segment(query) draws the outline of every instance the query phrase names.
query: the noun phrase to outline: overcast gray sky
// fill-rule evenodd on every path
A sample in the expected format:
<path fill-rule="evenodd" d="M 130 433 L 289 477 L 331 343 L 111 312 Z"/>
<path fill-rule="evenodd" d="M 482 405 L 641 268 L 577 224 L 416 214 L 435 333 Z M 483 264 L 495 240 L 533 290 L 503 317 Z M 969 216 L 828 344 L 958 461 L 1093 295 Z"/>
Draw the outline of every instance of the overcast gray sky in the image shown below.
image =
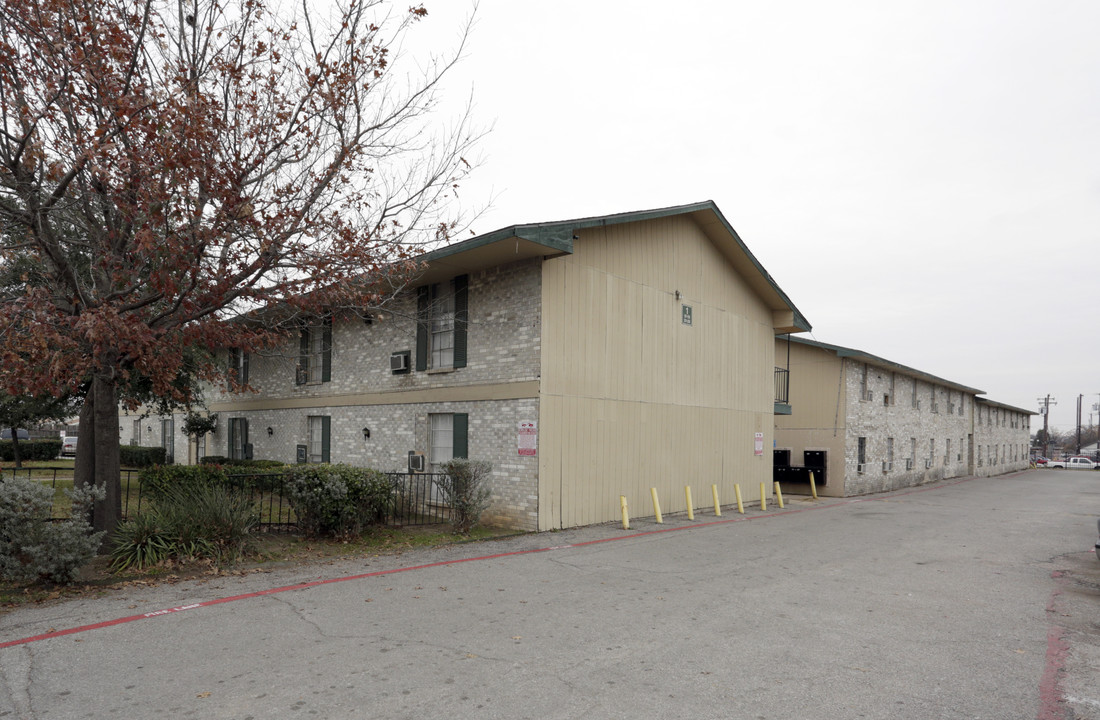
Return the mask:
<path fill-rule="evenodd" d="M 1061 430 L 1074 427 L 1077 394 L 1085 394 L 1085 421 L 1100 397 L 1100 45 L 1100 2 L 1085 0 L 802 2 L 630 2 L 481 0 L 466 59 L 447 85 L 449 97 L 463 101 L 472 87 L 477 121 L 495 126 L 481 146 L 485 163 L 461 191 L 472 208 L 494 197 L 490 210 L 472 227 L 479 233 L 516 223 L 547 221 L 713 200 L 774 278 L 814 326 L 813 338 L 866 351 L 987 392 L 989 398 L 1033 410 L 1048 392 L 1057 400 L 1050 421 Z M 472 6 L 453 0 L 429 1 L 423 36 L 448 43 Z"/>

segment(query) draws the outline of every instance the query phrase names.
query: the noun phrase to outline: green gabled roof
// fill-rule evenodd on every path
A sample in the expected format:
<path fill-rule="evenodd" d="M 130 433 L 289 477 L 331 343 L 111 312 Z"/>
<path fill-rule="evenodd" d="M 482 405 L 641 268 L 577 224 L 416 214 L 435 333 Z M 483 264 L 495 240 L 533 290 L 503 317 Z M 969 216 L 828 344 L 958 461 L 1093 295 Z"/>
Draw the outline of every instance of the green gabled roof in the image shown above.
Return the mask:
<path fill-rule="evenodd" d="M 795 343 L 826 350 L 834 353 L 841 358 L 850 358 L 892 371 L 899 371 L 948 388 L 976 395 L 984 394 L 985 391 L 960 384 L 871 354 L 863 351 L 799 337 L 791 337 L 790 341 Z"/>
<path fill-rule="evenodd" d="M 576 232 L 588 228 L 631 223 L 682 215 L 693 215 L 703 228 L 705 233 L 729 255 L 729 248 L 722 247 L 716 233 L 732 241 L 737 252 L 755 272 L 756 277 L 746 277 L 746 281 L 763 297 L 770 296 L 793 314 L 795 327 L 800 331 L 811 331 L 811 325 L 748 248 L 712 200 L 702 202 L 651 210 L 636 211 L 561 221 L 510 226 L 426 253 L 416 259 L 430 266 L 437 266 L 442 273 L 467 267 L 462 258 L 485 254 L 494 246 L 516 240 L 513 259 L 521 259 L 538 255 L 572 253 Z"/>

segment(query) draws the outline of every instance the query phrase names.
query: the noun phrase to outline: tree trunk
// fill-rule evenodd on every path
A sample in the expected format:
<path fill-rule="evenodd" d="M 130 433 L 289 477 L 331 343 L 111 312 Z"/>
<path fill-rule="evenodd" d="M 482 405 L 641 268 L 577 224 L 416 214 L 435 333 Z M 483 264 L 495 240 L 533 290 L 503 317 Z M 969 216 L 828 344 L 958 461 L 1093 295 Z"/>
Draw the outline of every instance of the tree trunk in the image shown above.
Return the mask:
<path fill-rule="evenodd" d="M 18 429 L 12 426 L 11 430 L 13 450 L 13 456 L 16 470 L 22 468 L 21 461 L 21 456 L 18 441 Z"/>
<path fill-rule="evenodd" d="M 107 531 L 109 538 L 122 516 L 118 422 L 119 422 L 116 381 L 112 378 L 96 376 L 93 380 L 80 414 L 79 442 L 74 470 L 74 485 L 79 486 L 93 484 L 103 487 L 106 492 L 106 498 L 93 504 L 92 523 L 96 531 Z"/>
<path fill-rule="evenodd" d="M 78 437 L 82 439 L 78 442 L 74 460 L 74 488 L 78 488 L 95 485 L 94 460 L 94 435 L 93 428 L 94 390 L 89 387 L 80 410 L 78 422 Z M 90 507 L 88 519 L 90 524 L 93 520 L 93 513 Z"/>

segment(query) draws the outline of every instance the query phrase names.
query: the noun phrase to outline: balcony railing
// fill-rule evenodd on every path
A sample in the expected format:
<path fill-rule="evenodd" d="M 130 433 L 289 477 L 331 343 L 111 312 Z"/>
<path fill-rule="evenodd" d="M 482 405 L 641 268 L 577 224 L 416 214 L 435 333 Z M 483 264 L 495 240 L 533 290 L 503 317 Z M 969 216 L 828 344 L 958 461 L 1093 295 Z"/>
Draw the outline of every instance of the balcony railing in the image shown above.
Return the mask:
<path fill-rule="evenodd" d="M 789 370 L 785 368 L 775 367 L 774 381 L 775 399 L 775 403 L 784 404 L 789 404 Z"/>

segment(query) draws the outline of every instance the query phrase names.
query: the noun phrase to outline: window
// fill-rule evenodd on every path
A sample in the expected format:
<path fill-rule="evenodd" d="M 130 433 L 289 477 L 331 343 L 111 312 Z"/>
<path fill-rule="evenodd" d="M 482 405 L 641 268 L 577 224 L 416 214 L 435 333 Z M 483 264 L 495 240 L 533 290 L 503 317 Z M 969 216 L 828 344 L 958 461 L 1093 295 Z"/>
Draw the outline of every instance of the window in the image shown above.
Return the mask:
<path fill-rule="evenodd" d="M 237 387 L 248 385 L 249 354 L 238 348 L 230 348 L 228 356 L 228 369 L 227 367 L 228 390 L 232 391 Z"/>
<path fill-rule="evenodd" d="M 454 458 L 464 458 L 468 456 L 468 443 L 467 439 L 468 415 L 456 413 L 429 414 L 429 460 L 432 472 L 441 472 L 440 465 L 445 462 Z"/>
<path fill-rule="evenodd" d="M 858 437 L 857 454 L 857 472 L 862 474 L 865 470 L 866 460 L 866 437 Z"/>
<path fill-rule="evenodd" d="M 930 411 L 933 413 L 938 413 L 938 409 L 936 393 L 936 387 L 933 385 L 930 390 Z"/>
<path fill-rule="evenodd" d="M 913 469 L 915 466 L 917 444 L 917 440 L 915 437 L 911 437 L 911 445 L 909 457 L 907 464 L 907 469 Z"/>
<path fill-rule="evenodd" d="M 916 409 L 920 409 L 920 403 L 918 398 L 917 389 L 917 381 L 914 377 L 913 381 L 911 401 L 912 408 Z"/>
<path fill-rule="evenodd" d="M 888 437 L 886 441 L 886 463 L 884 468 L 884 472 L 892 471 L 894 459 L 894 438 Z"/>
<path fill-rule="evenodd" d="M 309 436 L 308 440 L 307 459 L 308 463 L 330 463 L 330 456 L 331 416 L 308 416 L 307 420 Z"/>
<path fill-rule="evenodd" d="M 302 328 L 300 335 L 299 362 L 296 377 L 296 384 L 319 384 L 331 381 L 332 327 L 332 317 L 327 317 Z"/>
<path fill-rule="evenodd" d="M 868 382 L 869 367 L 865 362 L 862 367 L 861 384 L 861 400 L 868 401 L 872 399 L 872 395 L 869 391 Z"/>
<path fill-rule="evenodd" d="M 951 453 L 951 439 L 949 438 L 945 440 L 945 451 L 944 464 L 946 465 L 950 463 Z"/>
<path fill-rule="evenodd" d="M 930 439 L 930 443 L 929 462 L 933 462 L 935 458 L 935 438 Z"/>
<path fill-rule="evenodd" d="M 416 367 L 417 371 L 461 368 L 466 366 L 467 351 L 468 301 L 468 276 L 461 275 L 448 282 L 418 288 L 418 310 Z"/>
<path fill-rule="evenodd" d="M 141 419 L 134 419 L 132 426 L 132 435 L 130 444 L 133 446 L 140 446 L 141 442 Z"/>
<path fill-rule="evenodd" d="M 228 457 L 231 459 L 250 459 L 251 452 L 248 442 L 248 422 L 246 418 L 229 418 L 228 445 Z"/>
<path fill-rule="evenodd" d="M 161 425 L 162 435 L 161 442 L 162 446 L 165 450 L 165 460 L 166 464 L 174 464 L 174 422 L 172 418 L 162 419 Z"/>
<path fill-rule="evenodd" d="M 454 297 L 453 292 L 443 292 L 438 285 L 432 287 L 435 298 L 430 306 L 429 321 L 430 335 L 429 339 L 430 357 L 429 362 L 431 368 L 452 368 L 454 357 L 454 334 L 455 320 Z"/>

